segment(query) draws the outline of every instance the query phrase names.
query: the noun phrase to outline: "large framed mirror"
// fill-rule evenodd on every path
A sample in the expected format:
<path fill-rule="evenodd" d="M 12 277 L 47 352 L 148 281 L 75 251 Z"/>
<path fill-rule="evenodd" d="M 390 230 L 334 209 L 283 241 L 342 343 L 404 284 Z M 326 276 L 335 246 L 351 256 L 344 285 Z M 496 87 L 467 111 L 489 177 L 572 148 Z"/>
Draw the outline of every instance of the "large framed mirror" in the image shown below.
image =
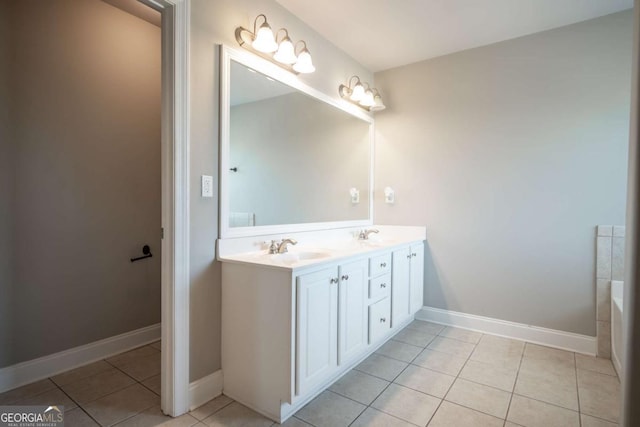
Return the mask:
<path fill-rule="evenodd" d="M 263 59 L 246 52 L 223 46 L 221 50 L 220 121 L 221 148 L 220 153 L 220 237 L 227 238 L 372 225 L 372 208 L 373 120 L 371 116 L 349 103 L 334 99 L 304 84 L 294 75 Z"/>

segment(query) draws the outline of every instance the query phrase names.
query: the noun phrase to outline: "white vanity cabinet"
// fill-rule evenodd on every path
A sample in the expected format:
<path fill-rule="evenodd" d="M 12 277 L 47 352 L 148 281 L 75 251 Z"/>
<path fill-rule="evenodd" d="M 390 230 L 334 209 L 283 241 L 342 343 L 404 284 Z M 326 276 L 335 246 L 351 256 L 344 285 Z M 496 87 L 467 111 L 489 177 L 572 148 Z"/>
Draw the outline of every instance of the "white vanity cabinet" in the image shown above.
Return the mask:
<path fill-rule="evenodd" d="M 222 262 L 222 370 L 224 378 L 223 392 L 230 397 L 279 422 L 283 421 L 354 366 L 374 351 L 394 334 L 411 321 L 416 311 L 422 307 L 422 242 L 409 242 L 386 249 L 373 249 L 340 259 L 320 261 L 297 268 L 276 267 L 244 262 Z"/>
<path fill-rule="evenodd" d="M 392 327 L 401 323 L 420 309 L 423 305 L 424 273 L 424 245 L 421 243 L 393 251 L 392 298 Z"/>
<path fill-rule="evenodd" d="M 296 276 L 297 296 L 296 382 L 296 395 L 302 395 L 324 380 L 338 367 L 361 355 L 367 346 L 367 264 L 365 259 L 324 269 L 316 272 Z"/>

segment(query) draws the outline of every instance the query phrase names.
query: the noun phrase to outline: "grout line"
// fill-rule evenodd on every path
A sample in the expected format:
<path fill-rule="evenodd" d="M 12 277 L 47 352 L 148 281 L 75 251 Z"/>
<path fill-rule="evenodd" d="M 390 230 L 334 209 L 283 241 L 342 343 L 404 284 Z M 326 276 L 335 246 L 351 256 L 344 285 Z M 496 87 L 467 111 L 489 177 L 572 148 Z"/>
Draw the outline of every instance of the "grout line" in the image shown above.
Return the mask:
<path fill-rule="evenodd" d="M 80 403 L 76 401 L 60 387 L 58 386 L 63 393 L 68 396 L 71 400 L 77 404 L 77 409 L 79 409 L 83 412 L 99 426 L 103 426 L 100 422 L 83 407 L 82 407 Z"/>
<path fill-rule="evenodd" d="M 504 424 L 506 427 L 506 424 L 511 407 L 512 401 L 513 401 L 513 397 L 515 394 L 515 389 L 517 384 L 520 371 L 526 348 L 527 343 L 525 341 L 525 344 L 522 349 L 522 351 L 518 365 L 517 371 L 516 372 L 516 376 L 514 381 L 512 390 L 507 409 L 507 412 L 505 416 Z"/>
<path fill-rule="evenodd" d="M 436 409 L 431 416 L 426 425 L 428 426 L 432 421 L 442 405 L 442 404 L 445 400 L 445 399 L 454 383 L 456 382 L 459 377 L 460 374 L 467 364 L 476 348 L 477 348 L 477 344 L 474 344 L 474 347 L 470 354 L 468 355 L 467 359 L 460 370 L 459 371 L 456 377 L 449 388 L 440 401 Z M 445 330 L 447 328 L 442 328 L 441 332 Z M 480 339 L 485 335 L 483 334 L 482 334 Z"/>
<path fill-rule="evenodd" d="M 86 402 L 82 405 L 88 405 L 106 397 L 122 391 L 135 385 L 139 384 L 146 388 L 143 384 L 134 378 L 111 363 L 106 360 L 108 359 L 102 359 L 103 361 L 111 366 L 118 371 L 122 373 L 133 380 L 134 382 L 116 390 L 99 397 L 89 402 Z M 118 422 L 118 424 L 127 420 L 143 412 L 151 407 L 150 406 L 135 414 L 125 419 Z M 95 418 L 91 417 L 85 409 L 79 402 L 75 402 L 79 405 L 77 406 L 82 408 L 98 425 L 103 426 Z M 99 373 L 85 378 L 90 378 L 103 372 Z M 124 354 L 123 352 L 119 354 Z"/>
<path fill-rule="evenodd" d="M 389 387 L 392 383 L 401 386 L 401 385 L 394 382 L 412 363 L 427 347 L 435 338 L 437 335 L 429 334 L 434 336 L 426 344 L 422 349 L 410 362 L 406 362 L 402 361 L 403 363 L 407 363 L 407 366 L 402 369 L 391 381 L 386 380 L 388 383 L 377 396 L 373 399 L 369 405 L 366 405 L 365 409 L 348 425 L 350 426 L 369 408 L 371 408 L 385 414 L 397 419 L 413 424 L 413 423 L 395 416 L 384 411 L 376 408 L 371 407 L 371 404 L 375 402 Z M 358 370 L 360 372 L 371 376 L 375 378 L 380 378 L 370 374 Z M 378 356 L 387 357 L 393 360 L 400 360 L 380 354 Z M 414 344 L 405 343 L 400 341 L 396 341 L 409 345 L 413 345 Z M 402 330 L 406 330 L 408 328 L 408 324 L 404 329 Z M 355 367 L 351 370 L 357 370 Z M 422 393 L 416 389 L 415 391 Z M 420 348 L 420 346 L 413 346 Z"/>
<path fill-rule="evenodd" d="M 144 380 L 139 380 L 135 378 L 131 375 L 122 369 L 115 365 L 109 362 L 105 359 L 104 361 L 114 367 L 114 368 L 133 380 L 137 383 L 142 385 L 143 387 L 148 388 L 142 384 L 142 381 L 145 381 L 157 375 L 158 374 L 142 379 Z M 150 391 L 154 392 L 151 390 L 150 390 Z"/>
<path fill-rule="evenodd" d="M 209 417 L 214 414 L 217 413 L 223 409 L 230 405 L 236 401 L 228 396 L 225 395 L 230 401 L 221 407 L 211 413 L 207 415 L 201 420 L 190 414 L 193 412 L 193 411 L 188 411 L 187 414 L 191 415 L 193 418 L 198 419 L 199 422 L 202 422 Z M 208 401 L 196 408 L 194 408 L 194 411 L 198 409 L 206 405 L 210 402 L 214 400 L 223 395 L 225 394 L 223 392 L 223 394 L 216 397 Z M 238 402 L 236 402 L 240 404 L 242 403 Z"/>
<path fill-rule="evenodd" d="M 478 409 L 469 407 L 460 403 L 446 400 L 446 398 L 450 392 L 454 384 L 459 380 L 466 381 L 506 393 L 509 393 L 506 391 L 498 388 L 460 377 L 460 375 L 470 360 L 473 353 L 477 347 L 475 343 L 473 351 L 469 355 L 466 360 L 464 364 L 456 376 L 454 381 L 445 395 L 442 400 L 475 411 L 495 418 L 500 419 L 506 424 L 506 420 L 508 413 L 508 407 L 503 419 L 495 415 L 485 412 Z M 513 395 L 513 391 L 510 395 L 510 399 L 509 404 Z M 484 334 L 481 335 L 484 336 Z M 514 385 L 515 388 L 515 382 Z"/>
<path fill-rule="evenodd" d="M 581 407 L 580 402 L 580 395 L 579 390 L 577 373 L 578 369 L 577 366 L 577 362 L 575 353 L 573 353 L 574 367 L 574 375 L 576 387 L 576 391 L 578 407 L 578 412 L 579 426 L 581 427 L 582 425 Z"/>
<path fill-rule="evenodd" d="M 514 393 L 514 395 L 538 402 L 551 406 L 576 413 L 581 413 L 578 411 L 562 406 L 535 398 L 534 398 L 524 395 L 518 393 Z"/>
<path fill-rule="evenodd" d="M 81 406 L 79 402 L 75 401 L 69 394 L 58 385 L 56 383 L 56 387 L 64 394 L 73 402 L 78 406 L 73 410 L 78 409 L 85 413 L 89 418 L 96 422 L 96 424 L 101 425 L 98 421 Z"/>
<path fill-rule="evenodd" d="M 309 422 L 302 419 L 298 417 L 297 418 L 295 414 L 290 417 L 293 418 L 294 418 L 298 420 L 314 427 L 315 427 L 314 425 Z"/>
<path fill-rule="evenodd" d="M 79 406 L 78 407 L 77 409 L 81 410 L 83 412 L 99 426 L 102 426 L 102 424 L 96 419 L 87 411 L 83 408 Z"/>
<path fill-rule="evenodd" d="M 355 370 L 369 376 L 383 380 L 387 382 L 387 384 L 377 396 L 372 400 L 370 404 L 366 405 L 362 403 L 336 392 L 328 389 L 326 390 L 362 405 L 366 406 L 358 415 L 349 425 L 353 424 L 369 407 L 392 417 L 406 422 L 407 421 L 381 410 L 371 407 L 371 404 L 377 400 L 391 384 L 402 385 L 394 383 L 394 382 L 408 367 L 412 365 L 411 361 L 414 361 L 435 338 L 437 335 L 429 334 L 434 336 L 429 341 L 424 348 L 422 347 L 399 341 L 395 341 L 403 344 L 410 345 L 417 348 L 422 348 L 422 350 L 408 362 L 388 356 L 382 354 L 374 353 L 372 354 L 377 354 L 379 356 L 386 357 L 392 360 L 395 360 L 407 364 L 391 381 L 376 376 L 360 370 L 356 369 L 356 367 L 352 368 L 351 371 Z M 413 390 L 424 394 L 429 395 L 418 390 Z M 403 329 L 403 330 L 407 329 L 408 325 Z M 435 395 L 431 397 L 437 398 Z M 391 341 L 394 341 L 392 337 Z M 409 387 L 405 387 L 409 389 Z M 295 413 L 293 416 L 295 417 Z M 303 420 L 304 422 L 308 422 Z"/>
<path fill-rule="evenodd" d="M 153 390 L 149 387 L 144 384 L 145 383 L 139 382 L 138 383 L 154 394 L 159 397 L 162 397 L 157 392 Z"/>

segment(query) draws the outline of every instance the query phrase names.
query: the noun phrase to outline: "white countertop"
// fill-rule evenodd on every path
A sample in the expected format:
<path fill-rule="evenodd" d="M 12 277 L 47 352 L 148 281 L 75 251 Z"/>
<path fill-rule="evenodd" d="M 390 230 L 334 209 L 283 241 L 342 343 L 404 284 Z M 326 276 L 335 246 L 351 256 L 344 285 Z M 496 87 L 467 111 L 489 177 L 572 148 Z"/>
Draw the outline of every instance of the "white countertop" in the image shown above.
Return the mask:
<path fill-rule="evenodd" d="M 324 240 L 316 236 L 306 239 L 295 235 L 287 236 L 298 240 L 298 245 L 289 245 L 288 253 L 280 254 L 269 254 L 267 240 L 259 242 L 263 249 L 225 253 L 219 241 L 219 248 L 218 259 L 222 262 L 248 264 L 287 270 L 291 270 L 329 263 L 361 255 L 370 254 L 425 240 L 426 234 L 424 227 L 409 227 L 415 232 L 409 232 L 405 229 L 395 233 L 399 227 L 382 227 L 372 226 L 371 228 L 380 228 L 381 232 L 377 234 L 372 234 L 368 240 L 358 240 L 352 233 L 341 239 L 330 239 Z M 252 247 L 256 248 L 255 238 Z"/>

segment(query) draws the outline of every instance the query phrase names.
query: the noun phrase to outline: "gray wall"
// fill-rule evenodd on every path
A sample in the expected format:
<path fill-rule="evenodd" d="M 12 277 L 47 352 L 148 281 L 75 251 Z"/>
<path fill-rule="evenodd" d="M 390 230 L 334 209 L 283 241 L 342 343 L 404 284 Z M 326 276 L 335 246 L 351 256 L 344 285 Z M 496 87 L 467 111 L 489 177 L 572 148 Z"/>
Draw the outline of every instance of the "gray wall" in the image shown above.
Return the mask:
<path fill-rule="evenodd" d="M 9 131 L 10 120 L 9 115 L 9 47 L 10 43 L 9 20 L 9 1 L 0 0 L 0 289 L 2 293 L 0 299 L 0 348 L 5 348 L 3 344 L 11 342 L 11 309 L 12 257 L 12 214 L 13 192 L 13 168 L 11 142 Z M 9 363 L 9 352 L 0 350 L 0 367 Z"/>
<path fill-rule="evenodd" d="M 2 281 L 2 301 L 14 308 L 11 323 L 16 340 L 0 342 L 0 366 L 18 363 L 160 322 L 160 256 L 133 265 L 128 258 L 140 253 L 142 244 L 147 243 L 160 255 L 160 29 L 98 0 L 62 0 L 50 1 L 23 0 L 10 2 L 9 18 L 12 30 L 10 79 L 11 90 L 12 163 L 15 167 L 15 194 L 13 207 L 14 279 L 10 282 Z"/>
<path fill-rule="evenodd" d="M 293 93 L 263 100 L 238 105 L 231 108 L 230 127 L 230 165 L 238 168 L 238 172 L 229 172 L 230 207 L 232 212 L 255 213 L 255 225 L 288 224 L 356 220 L 365 220 L 369 218 L 369 199 L 368 194 L 370 169 L 369 124 L 339 109 L 301 93 Z M 360 203 L 351 203 L 350 188 L 360 189 Z"/>
<path fill-rule="evenodd" d="M 190 239 L 191 296 L 190 301 L 190 374 L 191 382 L 220 369 L 220 265 L 215 260 L 215 241 L 218 236 L 218 195 L 208 199 L 200 198 L 200 175 L 206 174 L 216 176 L 213 188 L 217 188 L 218 162 L 218 119 L 219 115 L 218 60 L 217 43 L 237 47 L 233 32 L 237 26 L 252 27 L 254 18 L 261 13 L 266 14 L 273 28 L 286 27 L 293 40 L 306 39 L 317 70 L 314 74 L 299 76 L 304 82 L 327 94 L 337 97 L 338 85 L 354 74 L 358 74 L 366 81 L 372 81 L 372 74 L 344 53 L 316 33 L 272 0 L 192 0 L 191 6 L 190 61 L 190 92 L 191 96 L 190 113 L 190 168 L 191 172 Z"/>
<path fill-rule="evenodd" d="M 585 22 L 377 73 L 375 85 L 382 90 L 388 109 L 376 116 L 376 223 L 427 225 L 428 237 L 424 303 L 428 306 L 595 336 L 595 225 L 624 223 L 632 40 L 632 13 L 627 11 Z M 389 185 L 396 190 L 396 205 L 384 205 L 380 190 Z"/>

